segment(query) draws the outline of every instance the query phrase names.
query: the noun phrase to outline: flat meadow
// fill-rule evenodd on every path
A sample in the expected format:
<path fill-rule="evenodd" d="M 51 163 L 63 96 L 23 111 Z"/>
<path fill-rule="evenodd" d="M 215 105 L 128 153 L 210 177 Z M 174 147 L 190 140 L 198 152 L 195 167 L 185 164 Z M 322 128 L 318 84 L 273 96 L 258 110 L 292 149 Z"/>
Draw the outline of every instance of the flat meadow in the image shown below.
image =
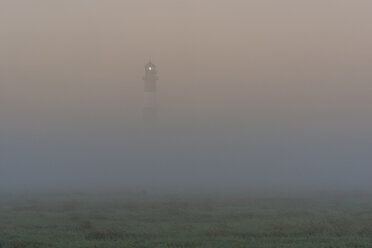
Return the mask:
<path fill-rule="evenodd" d="M 228 248 L 241 247 L 332 248 L 354 248 L 372 247 L 372 194 L 365 192 L 341 192 L 290 194 L 251 194 L 247 193 L 225 194 L 170 194 L 151 194 L 143 190 L 121 190 L 123 191 L 30 193 L 0 193 L 0 248 L 42 248 L 46 247 L 69 248 L 108 248 L 113 247 L 163 248 L 224 247 Z"/>

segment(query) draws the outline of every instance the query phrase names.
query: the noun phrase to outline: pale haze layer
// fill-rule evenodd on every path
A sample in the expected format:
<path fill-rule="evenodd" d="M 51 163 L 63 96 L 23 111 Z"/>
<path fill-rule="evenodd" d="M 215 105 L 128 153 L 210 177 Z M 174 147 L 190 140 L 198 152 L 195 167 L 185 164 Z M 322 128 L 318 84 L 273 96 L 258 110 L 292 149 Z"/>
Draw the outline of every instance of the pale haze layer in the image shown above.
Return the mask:
<path fill-rule="evenodd" d="M 0 188 L 74 187 L 179 186 L 215 187 L 335 189 L 366 189 L 371 186 L 372 162 L 372 31 L 372 1 L 290 0 L 214 1 L 148 0 L 106 1 L 70 0 L 64 1 L 30 0 L 1 0 L 0 8 Z M 144 66 L 150 58 L 157 65 L 159 77 L 157 94 L 158 116 L 156 123 L 145 123 L 142 117 L 144 100 L 143 81 Z"/>

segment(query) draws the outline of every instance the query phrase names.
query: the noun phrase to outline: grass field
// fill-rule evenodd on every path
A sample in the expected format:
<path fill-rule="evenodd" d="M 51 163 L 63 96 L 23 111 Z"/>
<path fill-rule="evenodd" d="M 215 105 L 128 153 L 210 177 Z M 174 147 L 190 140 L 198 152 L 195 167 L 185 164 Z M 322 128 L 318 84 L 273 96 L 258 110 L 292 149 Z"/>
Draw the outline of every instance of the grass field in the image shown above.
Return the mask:
<path fill-rule="evenodd" d="M 0 203 L 0 248 L 75 247 L 79 248 L 134 247 L 144 248 L 229 247 L 304 247 L 328 248 L 337 247 L 353 248 L 372 247 L 372 195 L 365 193 L 341 193 L 263 196 L 244 194 L 226 197 L 216 194 L 212 196 L 170 195 L 156 196 L 141 192 L 78 193 L 31 194 L 2 193 Z"/>

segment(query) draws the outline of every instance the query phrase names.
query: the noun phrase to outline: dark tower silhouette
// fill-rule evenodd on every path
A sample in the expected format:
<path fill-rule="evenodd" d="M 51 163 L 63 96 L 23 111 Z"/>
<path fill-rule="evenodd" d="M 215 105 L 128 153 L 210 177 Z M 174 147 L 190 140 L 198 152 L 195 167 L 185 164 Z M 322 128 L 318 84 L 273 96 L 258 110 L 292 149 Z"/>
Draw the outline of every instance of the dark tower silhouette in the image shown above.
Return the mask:
<path fill-rule="evenodd" d="M 146 123 L 147 122 L 151 122 L 155 121 L 157 116 L 156 91 L 157 87 L 156 83 L 158 79 L 156 67 L 150 60 L 145 66 L 145 73 L 143 77 L 144 83 L 144 93 L 145 97 L 144 102 L 143 117 Z"/>

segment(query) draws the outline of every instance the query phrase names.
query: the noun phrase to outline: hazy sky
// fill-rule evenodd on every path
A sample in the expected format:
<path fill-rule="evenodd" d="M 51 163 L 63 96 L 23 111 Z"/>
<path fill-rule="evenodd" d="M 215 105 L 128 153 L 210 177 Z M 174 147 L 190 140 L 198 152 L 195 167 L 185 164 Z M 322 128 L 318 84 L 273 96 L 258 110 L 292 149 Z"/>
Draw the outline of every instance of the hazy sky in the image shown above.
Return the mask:
<path fill-rule="evenodd" d="M 225 186 L 240 185 L 263 187 L 363 188 L 372 186 L 369 179 L 372 172 L 372 31 L 372 2 L 364 0 L 184 0 L 104 0 L 66 0 L 62 1 L 34 0 L 0 0 L 0 187 L 60 186 L 69 185 L 75 186 L 190 185 Z M 143 101 L 143 66 L 150 58 L 158 67 L 158 124 L 150 130 L 143 125 L 142 115 Z"/>

